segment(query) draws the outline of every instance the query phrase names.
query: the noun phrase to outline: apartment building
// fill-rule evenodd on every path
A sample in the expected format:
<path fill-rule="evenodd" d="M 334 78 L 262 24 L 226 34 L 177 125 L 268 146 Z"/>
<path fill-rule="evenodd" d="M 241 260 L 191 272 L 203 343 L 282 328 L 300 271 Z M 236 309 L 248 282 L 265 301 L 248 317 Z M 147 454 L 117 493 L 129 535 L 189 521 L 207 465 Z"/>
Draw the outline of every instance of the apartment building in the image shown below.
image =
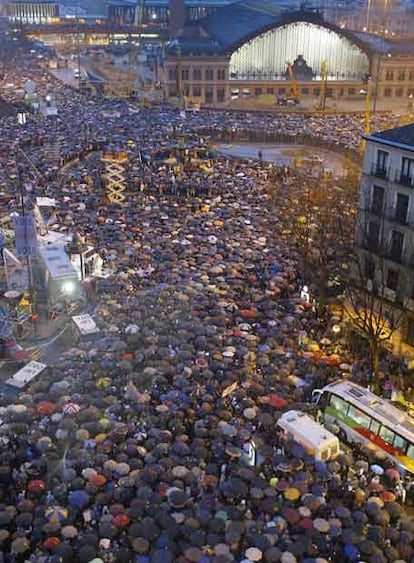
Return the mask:
<path fill-rule="evenodd" d="M 414 358 L 414 123 L 388 130 L 377 132 L 366 137 L 366 144 L 361 185 L 356 237 L 357 253 L 365 289 L 392 305 L 387 310 L 394 319 L 389 319 L 391 324 L 398 318 L 398 330 L 393 342 L 394 351 Z"/>

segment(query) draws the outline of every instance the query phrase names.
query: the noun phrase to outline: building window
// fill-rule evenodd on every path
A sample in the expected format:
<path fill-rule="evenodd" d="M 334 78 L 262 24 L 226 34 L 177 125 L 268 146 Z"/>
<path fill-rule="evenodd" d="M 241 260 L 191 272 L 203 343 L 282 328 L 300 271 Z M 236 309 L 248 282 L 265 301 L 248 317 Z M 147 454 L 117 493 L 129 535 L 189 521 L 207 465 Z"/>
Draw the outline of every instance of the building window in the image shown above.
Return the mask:
<path fill-rule="evenodd" d="M 414 163 L 413 159 L 405 157 L 402 157 L 401 164 L 401 170 L 400 181 L 406 185 L 411 185 L 412 178 L 414 170 Z"/>
<path fill-rule="evenodd" d="M 205 102 L 208 103 L 212 103 L 213 101 L 213 89 L 211 86 L 207 86 L 205 90 Z"/>
<path fill-rule="evenodd" d="M 405 79 L 405 70 L 399 70 L 397 74 L 397 80 L 402 81 L 406 80 Z"/>
<path fill-rule="evenodd" d="M 224 69 L 218 69 L 217 74 L 217 79 L 220 80 L 225 80 L 226 78 L 226 70 Z"/>
<path fill-rule="evenodd" d="M 404 92 L 403 88 L 399 87 L 400 88 L 396 88 L 395 92 L 395 96 L 397 97 L 401 97 L 403 96 L 403 92 Z"/>
<path fill-rule="evenodd" d="M 169 69 L 168 76 L 168 77 L 170 81 L 177 80 L 177 70 L 175 69 Z"/>
<path fill-rule="evenodd" d="M 224 102 L 225 100 L 225 88 L 221 87 L 220 86 L 217 90 L 217 102 Z"/>
<path fill-rule="evenodd" d="M 365 259 L 364 268 L 364 272 L 366 279 L 373 280 L 374 280 L 375 276 L 375 262 L 373 258 L 369 256 L 368 255 Z"/>
<path fill-rule="evenodd" d="M 378 150 L 377 152 L 376 169 L 376 173 L 379 174 L 383 175 L 384 177 L 387 175 L 387 171 L 389 154 L 388 152 L 382 150 Z"/>
<path fill-rule="evenodd" d="M 348 89 L 348 95 L 355 95 L 355 88 L 351 88 L 353 87 L 349 88 Z"/>
<path fill-rule="evenodd" d="M 398 287 L 398 270 L 393 268 L 389 268 L 387 272 L 386 283 L 386 287 L 391 290 L 396 291 Z"/>
<path fill-rule="evenodd" d="M 181 79 L 184 80 L 188 81 L 189 79 L 189 70 L 187 69 L 182 69 L 181 74 Z"/>
<path fill-rule="evenodd" d="M 266 93 L 269 94 L 274 94 L 274 89 L 273 87 L 269 87 L 267 88 L 266 89 Z"/>
<path fill-rule="evenodd" d="M 210 81 L 214 80 L 214 73 L 212 69 L 206 69 L 205 74 L 205 79 L 206 81 Z"/>
<path fill-rule="evenodd" d="M 201 81 L 202 79 L 202 74 L 201 69 L 194 69 L 193 72 L 193 80 L 197 81 Z"/>
<path fill-rule="evenodd" d="M 314 88 L 313 90 L 313 94 L 316 96 L 320 96 L 320 88 Z"/>
<path fill-rule="evenodd" d="M 388 70 L 386 71 L 385 80 L 390 81 L 394 80 L 394 71 L 392 70 Z"/>
<path fill-rule="evenodd" d="M 390 258 L 395 261 L 400 262 L 402 261 L 404 241 L 404 234 L 398 231 L 394 230 L 391 235 L 391 239 Z"/>
<path fill-rule="evenodd" d="M 260 96 L 262 93 L 262 88 L 255 88 L 254 91 L 254 95 L 256 96 Z"/>
<path fill-rule="evenodd" d="M 395 219 L 401 223 L 406 225 L 407 220 L 409 201 L 409 196 L 398 192 L 395 210 Z"/>
<path fill-rule="evenodd" d="M 409 81 L 414 81 L 414 70 L 410 70 L 409 73 Z"/>
<path fill-rule="evenodd" d="M 196 97 L 201 97 L 201 86 L 195 85 L 193 87 L 193 96 Z"/>
<path fill-rule="evenodd" d="M 284 95 L 286 93 L 286 89 L 282 87 L 283 88 L 279 88 L 278 90 L 278 94 L 280 95 Z"/>
<path fill-rule="evenodd" d="M 308 95 L 310 91 L 308 87 L 303 87 L 301 91 L 303 95 Z"/>
<path fill-rule="evenodd" d="M 391 87 L 388 87 L 384 88 L 384 96 L 387 97 L 391 97 L 392 95 L 392 89 Z"/>
<path fill-rule="evenodd" d="M 381 186 L 374 185 L 372 189 L 371 209 L 373 213 L 382 214 L 384 206 L 385 193 L 385 189 Z"/>
<path fill-rule="evenodd" d="M 368 224 L 367 235 L 367 239 L 368 247 L 369 249 L 374 251 L 378 250 L 380 237 L 380 224 L 374 221 L 370 221 Z"/>

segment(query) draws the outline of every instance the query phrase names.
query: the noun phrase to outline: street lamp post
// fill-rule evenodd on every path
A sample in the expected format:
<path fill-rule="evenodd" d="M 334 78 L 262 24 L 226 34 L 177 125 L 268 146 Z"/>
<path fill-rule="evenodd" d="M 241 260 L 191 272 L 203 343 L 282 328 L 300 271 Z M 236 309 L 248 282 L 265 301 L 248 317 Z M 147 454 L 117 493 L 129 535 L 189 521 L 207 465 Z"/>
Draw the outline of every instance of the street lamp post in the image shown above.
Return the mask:
<path fill-rule="evenodd" d="M 29 251 L 26 254 L 26 260 L 28 281 L 29 299 L 29 312 L 31 316 L 33 323 L 35 335 L 37 335 L 37 314 L 35 306 L 35 294 L 33 282 L 32 267 Z M 17 165 L 17 186 L 19 191 L 21 212 L 22 217 L 26 217 L 26 211 L 23 188 L 23 171 L 21 166 Z M 24 232 L 27 238 L 27 230 Z"/>

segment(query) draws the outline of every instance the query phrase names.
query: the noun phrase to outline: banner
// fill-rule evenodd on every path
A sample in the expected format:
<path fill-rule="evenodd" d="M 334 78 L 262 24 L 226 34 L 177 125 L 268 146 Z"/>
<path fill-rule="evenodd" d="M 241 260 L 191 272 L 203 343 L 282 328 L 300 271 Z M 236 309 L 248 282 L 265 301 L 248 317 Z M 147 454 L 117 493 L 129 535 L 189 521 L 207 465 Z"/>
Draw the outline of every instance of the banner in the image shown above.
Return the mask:
<path fill-rule="evenodd" d="M 28 214 L 26 215 L 13 217 L 15 240 L 15 253 L 18 258 L 21 258 L 36 255 L 37 251 L 37 235 L 35 219 L 33 214 Z"/>

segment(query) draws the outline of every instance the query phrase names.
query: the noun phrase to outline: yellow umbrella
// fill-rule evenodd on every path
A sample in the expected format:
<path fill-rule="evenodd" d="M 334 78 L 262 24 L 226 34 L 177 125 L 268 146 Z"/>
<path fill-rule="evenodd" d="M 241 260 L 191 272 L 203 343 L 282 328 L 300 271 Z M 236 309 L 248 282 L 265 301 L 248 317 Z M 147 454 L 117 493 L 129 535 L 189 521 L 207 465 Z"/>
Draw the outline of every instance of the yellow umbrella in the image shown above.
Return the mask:
<path fill-rule="evenodd" d="M 292 487 L 288 487 L 284 492 L 284 496 L 286 500 L 295 501 L 299 499 L 301 495 L 300 491 L 297 489 Z"/>
<path fill-rule="evenodd" d="M 275 488 L 277 485 L 279 480 L 278 477 L 272 477 L 269 482 L 270 486 Z"/>
<path fill-rule="evenodd" d="M 85 440 L 89 439 L 90 435 L 89 431 L 85 429 L 81 428 L 76 433 L 76 438 L 79 440 Z"/>
<path fill-rule="evenodd" d="M 111 379 L 108 377 L 102 377 L 97 380 L 95 385 L 96 385 L 97 388 L 105 388 L 109 387 L 111 383 Z"/>
<path fill-rule="evenodd" d="M 107 434 L 103 433 L 100 433 L 96 435 L 94 439 L 97 444 L 101 443 L 107 438 Z"/>
<path fill-rule="evenodd" d="M 111 422 L 108 418 L 104 417 L 98 421 L 99 426 L 104 429 L 108 428 L 109 425 L 110 427 Z"/>

